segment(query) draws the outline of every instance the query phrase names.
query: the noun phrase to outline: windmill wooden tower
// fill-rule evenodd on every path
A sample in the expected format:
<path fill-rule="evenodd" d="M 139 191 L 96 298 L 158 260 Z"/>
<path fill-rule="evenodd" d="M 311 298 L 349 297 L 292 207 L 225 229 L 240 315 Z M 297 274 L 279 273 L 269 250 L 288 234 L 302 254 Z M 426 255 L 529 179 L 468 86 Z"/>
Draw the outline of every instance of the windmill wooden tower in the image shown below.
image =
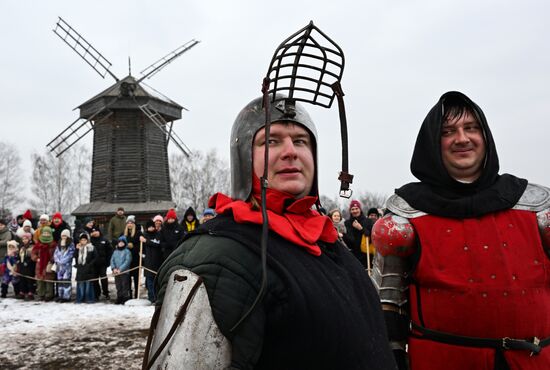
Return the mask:
<path fill-rule="evenodd" d="M 181 112 L 184 108 L 147 85 L 143 81 L 155 74 L 178 57 L 200 42 L 193 39 L 141 71 L 142 77 L 137 79 L 130 75 L 121 80 L 109 70 L 111 63 L 65 21 L 60 17 L 53 31 L 103 78 L 108 74 L 115 79 L 115 84 L 85 102 L 78 107 L 80 111 L 79 117 L 49 143 L 46 146 L 58 157 L 93 130 L 93 149 L 90 203 L 81 205 L 71 213 L 77 217 L 93 217 L 102 224 L 114 214 L 119 206 L 124 207 L 127 214 L 134 214 L 142 220 L 167 210 L 175 206 L 171 196 L 167 146 L 170 141 L 187 156 L 190 152 L 188 148 L 172 129 L 173 122 L 181 118 Z"/>

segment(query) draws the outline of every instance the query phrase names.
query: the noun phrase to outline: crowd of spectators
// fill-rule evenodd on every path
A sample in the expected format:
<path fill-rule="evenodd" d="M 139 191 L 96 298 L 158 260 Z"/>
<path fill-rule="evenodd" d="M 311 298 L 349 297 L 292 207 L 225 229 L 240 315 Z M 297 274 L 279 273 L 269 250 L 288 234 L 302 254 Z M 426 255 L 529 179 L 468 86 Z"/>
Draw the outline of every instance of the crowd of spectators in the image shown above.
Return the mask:
<path fill-rule="evenodd" d="M 161 265 L 182 241 L 185 235 L 196 230 L 201 222 L 205 222 L 216 215 L 213 209 L 206 208 L 200 221 L 193 208 L 189 207 L 179 221 L 175 210 L 171 209 L 163 216 L 159 214 L 146 220 L 142 226 L 133 215 L 127 215 L 120 206 L 103 231 L 92 217 L 76 221 L 74 227 L 70 226 L 59 212 L 52 215 L 43 214 L 36 221 L 30 210 L 12 219 L 0 218 L 0 254 L 1 298 L 7 298 L 12 286 L 14 298 L 28 300 L 86 303 L 93 303 L 100 300 L 111 301 L 109 275 L 114 276 L 116 295 L 115 304 L 124 304 L 127 300 L 138 297 L 140 274 L 144 274 L 148 300 L 154 303 L 156 299 L 154 281 L 156 273 Z"/>

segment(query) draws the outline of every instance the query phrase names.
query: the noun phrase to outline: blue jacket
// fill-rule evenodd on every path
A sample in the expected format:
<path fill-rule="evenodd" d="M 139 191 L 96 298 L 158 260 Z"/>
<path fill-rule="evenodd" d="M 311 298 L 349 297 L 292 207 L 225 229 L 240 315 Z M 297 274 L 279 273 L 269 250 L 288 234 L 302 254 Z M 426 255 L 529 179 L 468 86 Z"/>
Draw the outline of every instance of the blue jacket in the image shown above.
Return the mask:
<path fill-rule="evenodd" d="M 112 269 L 118 269 L 122 272 L 128 269 L 132 261 L 132 257 L 131 253 L 128 248 L 120 249 L 116 248 L 112 255 L 110 263 Z"/>

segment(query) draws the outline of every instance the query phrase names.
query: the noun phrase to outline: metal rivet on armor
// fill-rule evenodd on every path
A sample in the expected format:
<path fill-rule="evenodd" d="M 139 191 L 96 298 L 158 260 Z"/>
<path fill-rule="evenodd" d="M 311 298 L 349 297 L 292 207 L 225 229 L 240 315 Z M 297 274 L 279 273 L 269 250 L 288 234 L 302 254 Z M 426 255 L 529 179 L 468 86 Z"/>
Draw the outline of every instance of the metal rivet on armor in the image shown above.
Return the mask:
<path fill-rule="evenodd" d="M 503 242 L 502 245 L 503 247 L 507 247 L 507 242 Z"/>
<path fill-rule="evenodd" d="M 464 250 L 467 251 L 469 249 L 468 246 L 464 246 Z"/>
<path fill-rule="evenodd" d="M 450 229 L 447 229 L 446 232 L 449 233 L 453 230 Z"/>
<path fill-rule="evenodd" d="M 484 292 L 483 294 L 482 292 L 482 297 L 485 298 L 487 298 L 488 294 Z"/>
<path fill-rule="evenodd" d="M 235 142 L 238 142 L 239 140 L 239 138 L 235 138 Z"/>
<path fill-rule="evenodd" d="M 510 227 L 508 228 L 513 228 L 514 227 L 513 224 L 510 223 L 508 226 Z"/>
<path fill-rule="evenodd" d="M 517 276 L 516 275 L 512 275 L 512 279 L 515 280 L 517 280 Z"/>
<path fill-rule="evenodd" d="M 473 283 L 474 281 L 474 279 L 473 278 L 469 278 L 468 281 L 468 282 Z"/>
<path fill-rule="evenodd" d="M 505 296 L 508 296 L 508 292 L 504 291 L 506 292 L 503 292 L 504 297 Z"/>
<path fill-rule="evenodd" d="M 491 279 L 496 279 L 496 275 L 494 274 L 492 274 L 491 277 Z"/>
<path fill-rule="evenodd" d="M 524 290 L 522 290 L 522 295 L 525 295 L 526 293 L 526 291 Z"/>
<path fill-rule="evenodd" d="M 539 261 L 538 260 L 534 260 L 534 264 L 537 265 L 539 264 Z"/>
<path fill-rule="evenodd" d="M 489 246 L 488 245 L 484 245 L 483 248 L 483 249 L 488 250 L 489 248 Z"/>

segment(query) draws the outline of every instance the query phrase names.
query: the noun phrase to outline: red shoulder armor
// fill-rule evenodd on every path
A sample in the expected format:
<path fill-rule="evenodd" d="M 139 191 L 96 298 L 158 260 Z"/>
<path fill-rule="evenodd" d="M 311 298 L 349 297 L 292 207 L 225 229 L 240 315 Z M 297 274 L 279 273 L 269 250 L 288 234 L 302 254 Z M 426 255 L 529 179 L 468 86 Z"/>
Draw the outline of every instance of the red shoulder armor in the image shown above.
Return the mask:
<path fill-rule="evenodd" d="M 400 257 L 406 257 L 411 255 L 415 252 L 417 247 L 416 242 L 416 237 L 414 229 L 408 219 L 390 213 L 377 221 L 373 227 L 371 235 L 373 243 L 376 249 L 382 256 L 393 255 Z"/>

